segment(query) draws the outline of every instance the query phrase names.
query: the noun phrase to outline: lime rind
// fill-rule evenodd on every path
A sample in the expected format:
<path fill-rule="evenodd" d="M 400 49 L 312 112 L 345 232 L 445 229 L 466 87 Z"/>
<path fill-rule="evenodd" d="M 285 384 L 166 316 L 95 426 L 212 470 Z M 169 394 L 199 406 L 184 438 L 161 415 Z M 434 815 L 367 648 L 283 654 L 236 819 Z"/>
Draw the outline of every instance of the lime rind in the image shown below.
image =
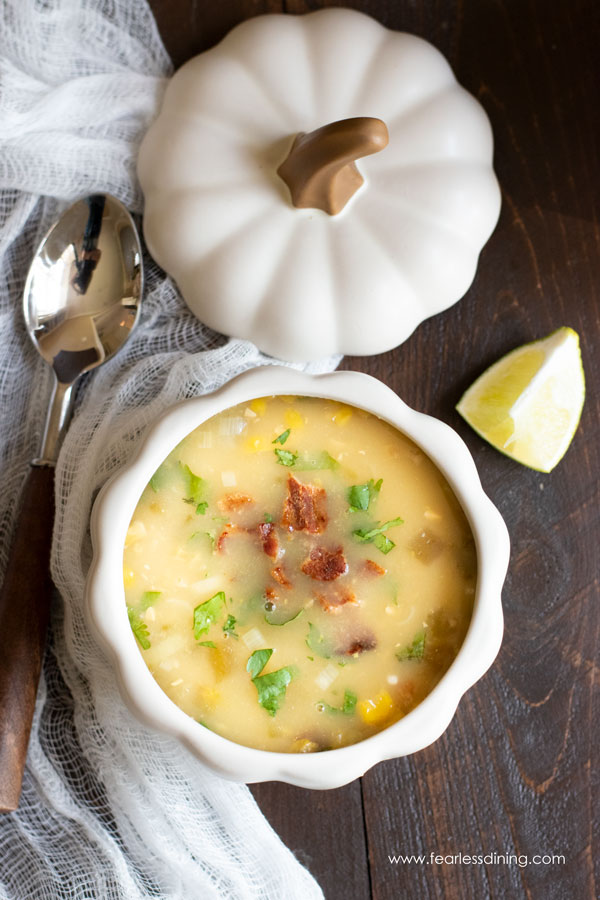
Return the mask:
<path fill-rule="evenodd" d="M 521 346 L 507 354 L 482 373 L 461 398 L 456 409 L 477 434 L 505 455 L 532 469 L 543 472 L 550 472 L 565 454 L 578 426 L 585 396 L 585 382 L 578 335 L 572 328 L 562 327 L 544 338 Z"/>

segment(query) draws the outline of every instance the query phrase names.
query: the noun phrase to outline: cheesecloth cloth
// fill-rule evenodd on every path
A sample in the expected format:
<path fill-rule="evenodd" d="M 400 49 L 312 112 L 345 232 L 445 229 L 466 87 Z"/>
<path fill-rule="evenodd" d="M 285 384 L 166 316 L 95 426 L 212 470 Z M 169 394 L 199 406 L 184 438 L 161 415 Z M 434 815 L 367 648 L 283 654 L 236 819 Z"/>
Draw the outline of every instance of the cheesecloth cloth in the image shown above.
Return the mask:
<path fill-rule="evenodd" d="M 86 629 L 82 609 L 84 582 L 91 555 L 88 521 L 93 495 L 110 474 L 132 455 L 147 425 L 172 402 L 211 390 L 239 372 L 269 360 L 248 342 L 220 340 L 189 313 L 169 279 L 146 257 L 147 284 L 141 324 L 123 350 L 88 379 L 79 392 L 75 415 L 56 468 L 56 516 L 51 571 L 62 600 L 56 597 L 19 811 L 0 817 L 0 897 L 4 900 L 154 898 L 267 898 L 271 900 L 308 900 L 322 896 L 320 889 L 273 832 L 245 786 L 229 783 L 213 775 L 171 738 L 150 732 L 131 718 L 120 699 L 111 668 Z M 2 447 L 2 490 L 0 494 L 0 574 L 4 572 L 19 494 L 30 460 L 37 452 L 50 389 L 50 373 L 27 338 L 21 316 L 21 293 L 36 242 L 67 202 L 92 191 L 111 191 L 135 212 L 142 212 L 142 198 L 134 175 L 138 141 L 157 109 L 171 65 L 145 0 L 4 0 L 0 5 L 0 423 Z M 312 367 L 316 371 L 336 368 L 337 358 Z"/>

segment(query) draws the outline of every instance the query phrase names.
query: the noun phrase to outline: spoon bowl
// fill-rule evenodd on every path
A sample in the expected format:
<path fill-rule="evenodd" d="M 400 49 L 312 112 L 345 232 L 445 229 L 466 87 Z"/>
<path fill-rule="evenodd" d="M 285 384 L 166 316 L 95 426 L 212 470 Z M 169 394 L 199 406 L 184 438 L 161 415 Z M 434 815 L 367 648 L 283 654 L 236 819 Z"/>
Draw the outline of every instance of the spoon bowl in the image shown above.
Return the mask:
<path fill-rule="evenodd" d="M 54 467 L 72 410 L 75 380 L 112 357 L 127 340 L 138 319 L 143 285 L 142 254 L 138 231 L 128 211 L 115 197 L 96 193 L 76 202 L 61 216 L 38 247 L 27 278 L 24 293 L 24 316 L 27 330 L 37 350 L 54 371 L 54 383 L 39 456 L 32 461 L 21 498 L 21 506 L 0 598 L 0 632 L 3 644 L 0 662 L 0 812 L 17 809 L 45 642 L 52 590 L 49 568 L 54 512 Z"/>

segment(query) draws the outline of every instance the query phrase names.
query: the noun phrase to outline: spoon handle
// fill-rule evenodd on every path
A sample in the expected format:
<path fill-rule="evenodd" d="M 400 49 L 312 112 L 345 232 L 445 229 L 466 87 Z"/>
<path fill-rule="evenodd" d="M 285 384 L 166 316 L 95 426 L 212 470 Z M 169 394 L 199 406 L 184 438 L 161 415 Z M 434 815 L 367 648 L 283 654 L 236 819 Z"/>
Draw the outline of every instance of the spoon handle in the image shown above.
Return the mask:
<path fill-rule="evenodd" d="M 0 655 L 0 813 L 17 809 L 43 656 L 53 588 L 49 572 L 50 551 L 54 518 L 54 467 L 50 465 L 32 465 L 21 498 L 21 507 L 10 552 L 8 567 L 0 594 L 0 637 L 2 644 Z"/>

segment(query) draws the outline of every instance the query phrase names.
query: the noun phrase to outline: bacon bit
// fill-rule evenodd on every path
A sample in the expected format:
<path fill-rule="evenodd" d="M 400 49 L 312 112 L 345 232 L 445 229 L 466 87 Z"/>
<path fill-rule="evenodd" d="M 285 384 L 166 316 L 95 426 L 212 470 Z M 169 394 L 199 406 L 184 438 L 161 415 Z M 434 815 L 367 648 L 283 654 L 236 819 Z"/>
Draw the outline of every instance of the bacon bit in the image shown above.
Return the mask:
<path fill-rule="evenodd" d="M 252 497 L 242 492 L 237 492 L 226 495 L 217 502 L 220 510 L 227 513 L 234 511 L 237 511 L 246 505 L 254 503 L 254 501 Z"/>
<path fill-rule="evenodd" d="M 315 580 L 324 581 L 332 581 L 345 574 L 348 570 L 348 565 L 342 551 L 342 547 L 339 547 L 332 551 L 322 547 L 316 547 L 310 553 L 309 557 L 302 563 L 301 568 L 302 572 Z"/>
<path fill-rule="evenodd" d="M 265 594 L 266 599 L 274 603 L 279 600 L 279 596 L 274 588 L 269 585 L 265 590 L 264 594 Z"/>
<path fill-rule="evenodd" d="M 257 526 L 257 530 L 262 543 L 264 552 L 273 560 L 277 559 L 279 554 L 279 543 L 274 523 L 261 523 Z"/>
<path fill-rule="evenodd" d="M 326 496 L 325 490 L 314 485 L 301 483 L 291 474 L 288 478 L 288 496 L 285 501 L 282 517 L 282 525 L 292 531 L 306 531 L 313 534 L 323 533 L 327 525 L 327 515 L 325 506 Z"/>
<path fill-rule="evenodd" d="M 353 639 L 346 647 L 336 650 L 336 654 L 354 656 L 361 653 L 375 648 L 377 644 L 375 636 L 370 632 L 366 632 L 358 638 Z"/>
<path fill-rule="evenodd" d="M 271 571 L 271 575 L 274 580 L 284 587 L 289 589 L 292 588 L 292 584 L 287 577 L 284 571 L 282 566 L 276 566 Z"/>
<path fill-rule="evenodd" d="M 246 533 L 246 530 L 235 524 L 227 523 L 216 542 L 216 550 L 221 553 L 224 552 L 226 542 L 229 537 L 235 534 L 241 534 Z"/>
<path fill-rule="evenodd" d="M 374 561 L 369 559 L 365 559 L 363 566 L 363 570 L 365 575 L 374 576 L 381 576 L 386 574 L 386 569 L 382 567 Z"/>
<path fill-rule="evenodd" d="M 347 604 L 358 605 L 358 602 L 354 593 L 347 589 L 342 591 L 331 590 L 324 594 L 315 592 L 316 598 L 326 612 L 336 614 L 340 612 L 342 607 Z"/>

